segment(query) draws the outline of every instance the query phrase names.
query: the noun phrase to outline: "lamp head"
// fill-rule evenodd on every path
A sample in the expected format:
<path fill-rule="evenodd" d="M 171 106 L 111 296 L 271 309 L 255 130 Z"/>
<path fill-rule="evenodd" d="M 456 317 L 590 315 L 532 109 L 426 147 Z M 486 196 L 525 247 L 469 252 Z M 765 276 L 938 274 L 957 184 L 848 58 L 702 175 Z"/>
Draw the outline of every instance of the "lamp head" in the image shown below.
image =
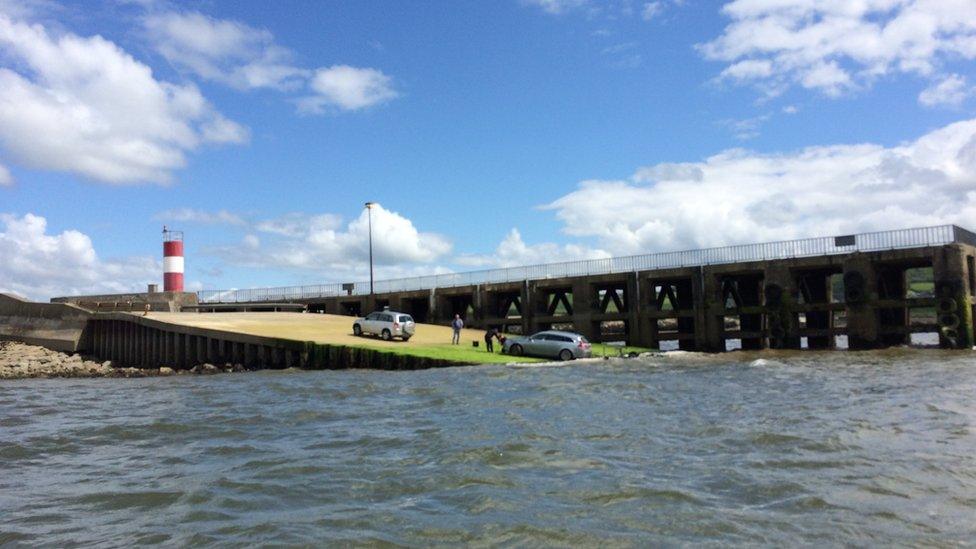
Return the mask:
<path fill-rule="evenodd" d="M 365 206 L 367 209 L 373 209 L 371 208 L 377 204 L 374 202 L 367 202 L 366 201 Z"/>

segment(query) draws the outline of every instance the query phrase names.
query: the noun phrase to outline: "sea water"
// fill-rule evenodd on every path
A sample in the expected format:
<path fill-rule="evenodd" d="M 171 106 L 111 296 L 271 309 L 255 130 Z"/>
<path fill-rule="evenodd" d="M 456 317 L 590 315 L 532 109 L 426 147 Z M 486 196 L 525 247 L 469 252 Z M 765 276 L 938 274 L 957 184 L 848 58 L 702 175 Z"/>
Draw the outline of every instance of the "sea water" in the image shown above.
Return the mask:
<path fill-rule="evenodd" d="M 0 383 L 0 544 L 54 546 L 314 544 L 643 546 L 650 545 L 948 545 L 976 543 L 976 355 L 965 351 L 891 350 L 879 352 L 732 353 L 716 355 L 677 352 L 643 359 L 616 359 L 551 367 L 480 366 L 419 371 L 269 371 L 241 374 L 140 379 L 24 380 Z"/>

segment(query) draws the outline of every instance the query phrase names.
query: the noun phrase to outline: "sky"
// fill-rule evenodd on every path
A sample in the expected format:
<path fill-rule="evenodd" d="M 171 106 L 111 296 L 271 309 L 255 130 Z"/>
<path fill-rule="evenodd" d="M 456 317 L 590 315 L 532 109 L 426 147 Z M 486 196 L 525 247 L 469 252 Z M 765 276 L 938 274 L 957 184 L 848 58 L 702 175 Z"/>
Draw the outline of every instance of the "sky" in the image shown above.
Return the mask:
<path fill-rule="evenodd" d="M 976 0 L 531 0 L 395 2 L 245 1 L 224 2 L 0 0 L 0 290 L 44 301 L 52 296 L 135 291 L 162 280 L 162 225 L 184 231 L 188 291 L 360 281 L 369 278 L 367 200 L 371 202 L 376 279 L 951 223 L 976 230 Z"/>

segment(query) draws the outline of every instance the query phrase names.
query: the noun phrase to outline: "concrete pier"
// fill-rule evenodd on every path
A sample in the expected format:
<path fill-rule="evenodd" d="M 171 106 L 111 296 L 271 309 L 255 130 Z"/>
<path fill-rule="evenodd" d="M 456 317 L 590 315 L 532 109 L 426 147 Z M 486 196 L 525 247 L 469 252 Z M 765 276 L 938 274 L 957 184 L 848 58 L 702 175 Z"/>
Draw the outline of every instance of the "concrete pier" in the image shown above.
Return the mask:
<path fill-rule="evenodd" d="M 458 313 L 469 326 L 525 333 L 554 328 L 572 329 L 595 341 L 624 341 L 632 345 L 655 348 L 665 345 L 687 350 L 719 352 L 729 349 L 832 349 L 844 344 L 852 350 L 912 344 L 912 334 L 929 333 L 945 348 L 970 348 L 974 341 L 973 313 L 976 284 L 976 235 L 958 227 L 946 226 L 676 253 L 676 264 L 685 258 L 722 256 L 703 264 L 664 268 L 639 268 L 641 257 L 625 258 L 637 267 L 627 271 L 554 277 L 546 265 L 521 269 L 531 276 L 521 280 L 377 291 L 376 295 L 355 294 L 348 283 L 345 295 L 300 296 L 286 301 L 306 304 L 309 311 L 336 314 L 360 314 L 384 306 L 410 313 L 422 321 L 446 325 Z M 932 273 L 932 291 L 911 293 L 907 274 L 915 269 Z M 787 257 L 735 261 L 736 255 L 783 255 Z M 496 273 L 469 273 L 462 276 L 490 278 Z M 244 290 L 246 296 L 262 295 L 260 290 Z"/>
<path fill-rule="evenodd" d="M 719 352 L 734 349 L 873 349 L 914 343 L 915 334 L 925 334 L 945 349 L 971 349 L 974 344 L 974 312 L 976 308 L 976 234 L 954 226 L 935 227 L 535 266 L 378 282 L 375 295 L 364 292 L 363 284 L 205 292 L 187 309 L 198 312 L 149 312 L 147 316 L 60 303 L 40 304 L 0 295 L 0 338 L 39 342 L 48 347 L 89 353 L 124 366 L 188 368 L 198 364 L 237 364 L 257 368 L 420 368 L 459 364 L 408 352 L 418 341 L 403 344 L 403 348 L 372 348 L 364 339 L 342 340 L 351 325 L 342 315 L 358 315 L 385 306 L 411 314 L 429 330 L 446 330 L 437 340 L 450 340 L 446 325 L 459 313 L 468 328 L 496 327 L 511 333 L 529 333 L 552 328 L 578 331 L 594 342 L 624 341 L 633 346 Z M 324 324 L 331 322 L 340 327 L 330 338 L 322 338 Z M 275 312 L 231 312 L 290 309 L 330 315 Z M 467 339 L 477 342 L 482 333 L 471 333 Z"/>

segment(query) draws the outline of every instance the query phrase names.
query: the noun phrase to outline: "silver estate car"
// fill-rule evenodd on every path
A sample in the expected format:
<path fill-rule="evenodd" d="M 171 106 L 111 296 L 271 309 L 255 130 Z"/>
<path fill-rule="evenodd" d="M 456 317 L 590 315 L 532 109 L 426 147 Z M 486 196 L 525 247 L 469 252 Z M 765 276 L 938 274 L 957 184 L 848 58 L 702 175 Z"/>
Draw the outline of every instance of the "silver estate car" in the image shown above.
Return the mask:
<path fill-rule="evenodd" d="M 378 335 L 384 340 L 388 341 L 397 336 L 406 342 L 415 334 L 415 322 L 409 314 L 385 310 L 371 313 L 365 317 L 357 319 L 353 325 L 353 333 L 357 336 L 368 334 Z"/>
<path fill-rule="evenodd" d="M 527 337 L 515 337 L 507 338 L 503 345 L 503 352 L 509 354 L 518 356 L 522 355 L 553 358 L 565 361 L 577 358 L 591 358 L 591 345 L 585 337 L 577 333 L 561 331 L 543 331 Z"/>

